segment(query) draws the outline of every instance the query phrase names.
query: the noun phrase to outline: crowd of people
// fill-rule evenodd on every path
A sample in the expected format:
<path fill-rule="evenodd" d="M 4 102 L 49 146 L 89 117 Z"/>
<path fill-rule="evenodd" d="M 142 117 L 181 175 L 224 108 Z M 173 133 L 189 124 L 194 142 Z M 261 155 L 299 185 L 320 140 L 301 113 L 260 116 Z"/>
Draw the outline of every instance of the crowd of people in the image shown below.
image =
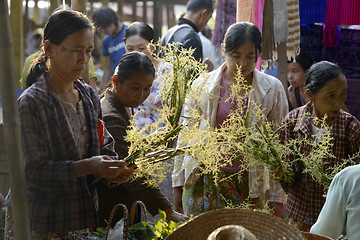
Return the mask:
<path fill-rule="evenodd" d="M 21 82 L 25 90 L 18 98 L 30 215 L 31 239 L 80 239 L 98 226 L 105 227 L 111 211 L 117 203 L 124 203 L 129 209 L 134 201 L 141 200 L 152 215 L 156 215 L 159 209 L 164 210 L 169 221 L 181 222 L 204 211 L 225 207 L 230 202 L 235 205 L 249 198 L 256 209 L 260 208 L 264 199 L 268 201 L 274 215 L 303 231 L 316 233 L 335 238 L 345 234 L 349 239 L 357 239 L 360 235 L 357 218 L 360 213 L 358 202 L 359 193 L 356 187 L 360 167 L 354 166 L 344 169 L 333 180 L 328 191 L 308 174 L 301 163 L 297 167 L 296 177 L 290 182 L 279 180 L 268 182 L 267 169 L 261 170 L 263 179 L 262 184 L 252 184 L 259 172 L 251 168 L 239 178 L 232 176 L 241 169 L 236 165 L 221 168 L 226 186 L 235 186 L 236 191 L 229 191 L 230 188 L 218 188 L 209 176 L 199 174 L 200 161 L 189 156 L 177 156 L 174 161 L 171 186 L 166 186 L 174 195 L 174 202 L 170 201 L 160 188 L 145 186 L 142 179 L 130 181 L 136 168 L 128 166 L 122 159 L 128 156 L 129 144 L 126 140 L 126 130 L 133 120 L 140 129 L 158 120 L 158 110 L 163 107 L 158 96 L 161 79 L 159 75 L 172 70 L 172 65 L 154 57 L 148 44 L 156 42 L 154 31 L 148 24 L 141 22 L 125 24 L 110 7 L 102 7 L 95 12 L 92 21 L 85 15 L 73 10 L 58 10 L 51 14 L 44 28 L 41 47 L 26 61 Z M 262 121 L 278 124 L 286 123 L 279 133 L 280 141 L 287 142 L 296 139 L 312 139 L 322 131 L 322 126 L 308 116 L 324 119 L 331 128 L 333 147 L 330 158 L 324 160 L 327 167 L 335 165 L 345 159 L 356 155 L 360 149 L 360 122 L 348 112 L 345 105 L 347 86 L 346 76 L 336 64 L 324 61 L 313 63 L 310 55 L 302 51 L 293 61 L 288 61 L 288 74 L 289 88 L 285 89 L 277 78 L 264 73 L 255 67 L 262 50 L 262 36 L 257 26 L 247 22 L 238 22 L 229 26 L 220 49 L 222 57 L 209 60 L 205 55 L 200 33 L 206 26 L 213 13 L 214 8 L 212 0 L 189 0 L 186 12 L 174 27 L 169 29 L 159 44 L 182 43 L 184 48 L 194 48 L 194 59 L 207 64 L 208 73 L 193 81 L 192 88 L 202 87 L 198 102 L 187 99 L 202 117 L 200 127 L 209 126 L 213 129 L 219 129 L 235 107 L 229 100 L 232 93 L 232 86 L 236 80 L 237 67 L 241 66 L 244 81 L 253 91 L 240 93 L 245 100 L 234 105 L 251 115 L 254 110 L 249 101 L 258 104 L 263 116 Z M 101 83 L 96 83 L 96 76 L 92 61 L 95 29 L 107 34 L 103 40 L 102 53 L 105 57 L 104 74 Z M 10 191 L 5 200 L 7 208 L 6 216 L 5 239 L 15 239 Z M 317 145 L 303 144 L 297 150 L 303 155 L 309 154 Z M 204 205 L 204 199 L 217 198 L 216 204 L 209 208 Z M 110 179 L 110 183 L 100 182 L 92 184 L 96 177 Z M 87 83 L 82 77 L 87 68 Z M 115 216 L 116 221 L 124 217 L 120 214 Z M 188 116 L 186 107 L 182 115 Z M 262 123 L 249 121 L 251 125 Z M 204 189 L 217 189 L 210 192 Z M 193 120 L 189 117 L 184 122 Z"/>

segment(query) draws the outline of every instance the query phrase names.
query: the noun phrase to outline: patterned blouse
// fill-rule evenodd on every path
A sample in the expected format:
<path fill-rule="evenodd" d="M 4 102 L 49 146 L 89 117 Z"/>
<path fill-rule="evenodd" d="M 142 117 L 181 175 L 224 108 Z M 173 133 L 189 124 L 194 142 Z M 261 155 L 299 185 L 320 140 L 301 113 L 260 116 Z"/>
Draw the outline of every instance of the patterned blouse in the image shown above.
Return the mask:
<path fill-rule="evenodd" d="M 158 110 L 162 108 L 161 100 L 159 96 L 159 92 L 161 88 L 161 83 L 162 79 L 159 75 L 168 74 L 172 69 L 172 64 L 166 63 L 160 63 L 159 67 L 156 71 L 156 76 L 151 88 L 150 93 L 148 97 L 139 107 L 134 109 L 135 117 L 134 115 L 134 120 L 137 125 L 139 129 L 143 129 L 148 123 L 149 125 L 160 119 Z M 149 129 L 144 133 L 149 135 Z"/>
<path fill-rule="evenodd" d="M 306 173 L 301 173 L 299 177 L 297 178 L 290 185 L 283 184 L 283 188 L 288 194 L 287 210 L 289 217 L 290 217 L 304 224 L 313 225 L 317 218 L 325 201 L 323 196 L 324 192 L 323 186 L 313 180 L 310 174 Z M 331 134 L 334 138 L 333 145 L 333 149 L 332 153 L 336 158 L 326 159 L 330 166 L 332 166 L 343 159 L 351 156 L 359 151 L 360 147 L 360 123 L 355 117 L 341 110 L 340 111 L 331 122 Z M 311 122 L 309 118 L 304 117 L 306 113 L 311 113 L 312 105 L 310 101 L 309 103 L 292 111 L 286 116 L 285 120 L 288 124 L 281 133 L 281 138 L 283 142 L 293 139 L 312 139 L 313 137 Z M 299 147 L 299 152 L 308 155 L 315 146 L 303 142 Z"/>

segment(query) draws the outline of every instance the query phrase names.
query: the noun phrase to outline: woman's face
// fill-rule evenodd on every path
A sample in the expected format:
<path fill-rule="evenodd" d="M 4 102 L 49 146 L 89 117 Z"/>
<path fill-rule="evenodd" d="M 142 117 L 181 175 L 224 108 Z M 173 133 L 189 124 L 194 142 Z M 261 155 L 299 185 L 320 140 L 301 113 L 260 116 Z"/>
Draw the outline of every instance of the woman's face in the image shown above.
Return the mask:
<path fill-rule="evenodd" d="M 121 83 L 114 83 L 115 87 L 115 92 L 120 102 L 126 107 L 130 107 L 135 108 L 144 102 L 149 95 L 150 91 L 154 78 L 152 74 L 144 72 L 139 72 L 137 73 L 133 73 L 125 82 Z"/>
<path fill-rule="evenodd" d="M 147 46 L 150 42 L 143 38 L 139 35 L 134 35 L 126 39 L 125 48 L 127 53 L 135 51 L 141 52 L 150 57 L 151 54 L 149 52 L 147 48 Z"/>
<path fill-rule="evenodd" d="M 295 62 L 290 62 L 292 63 L 288 63 L 287 68 L 287 77 L 289 82 L 292 87 L 297 88 L 303 88 L 305 85 L 306 78 L 305 77 L 305 73 L 303 69 L 300 64 Z"/>
<path fill-rule="evenodd" d="M 324 86 L 314 95 L 310 90 L 307 90 L 308 97 L 313 103 L 315 109 L 315 113 L 317 117 L 322 118 L 326 113 L 329 120 L 332 120 L 342 107 L 346 99 L 347 95 L 347 83 L 346 79 L 344 75 L 340 75 L 339 77 L 334 78 Z"/>
<path fill-rule="evenodd" d="M 57 45 L 53 44 L 51 41 L 47 41 L 44 45 L 45 53 L 50 59 L 50 71 L 55 74 L 69 81 L 73 81 L 79 78 L 86 68 L 91 56 L 92 51 L 94 47 L 94 36 L 90 28 L 85 28 L 87 29 L 80 30 L 66 37 L 61 44 Z"/>
<path fill-rule="evenodd" d="M 237 73 L 237 66 L 241 66 L 242 68 L 242 75 L 246 78 L 252 76 L 252 72 L 253 72 L 256 66 L 256 64 L 257 58 L 256 60 L 257 53 L 256 53 L 254 44 L 250 41 L 246 41 L 236 50 L 232 52 L 229 52 L 223 53 L 224 58 L 227 66 L 230 72 L 234 75 Z"/>

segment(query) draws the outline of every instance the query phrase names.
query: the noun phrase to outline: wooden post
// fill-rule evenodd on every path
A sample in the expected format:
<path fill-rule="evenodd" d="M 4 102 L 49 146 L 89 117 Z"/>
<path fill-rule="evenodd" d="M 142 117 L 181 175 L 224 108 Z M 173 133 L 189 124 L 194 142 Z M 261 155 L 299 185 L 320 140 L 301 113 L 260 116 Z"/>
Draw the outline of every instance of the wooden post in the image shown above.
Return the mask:
<path fill-rule="evenodd" d="M 36 25 L 37 24 L 38 26 L 39 22 L 39 11 L 38 4 L 38 0 L 34 0 L 34 5 L 35 3 L 33 10 L 33 19 Z M 13 3 L 13 0 L 12 1 Z"/>
<path fill-rule="evenodd" d="M 124 17 L 123 10 L 124 0 L 117 0 L 118 8 L 118 15 L 122 21 L 124 21 Z"/>
<path fill-rule="evenodd" d="M 29 0 L 26 0 L 25 3 L 25 9 L 23 17 L 23 40 L 24 38 L 23 44 L 24 50 L 27 49 L 27 37 L 30 26 L 29 19 L 29 10 L 28 4 Z"/>
<path fill-rule="evenodd" d="M 147 23 L 147 0 L 145 0 L 141 1 L 143 2 L 143 22 L 146 23 Z"/>
<path fill-rule="evenodd" d="M 136 5 L 137 1 L 136 0 L 133 0 L 131 1 L 132 5 L 132 22 L 138 21 L 137 20 L 137 10 L 136 12 L 137 8 L 137 3 Z"/>
<path fill-rule="evenodd" d="M 20 131 L 20 123 L 18 110 L 15 80 L 14 61 L 14 46 L 12 42 L 8 7 L 7 0 L 0 0 L 0 30 L 1 34 L 0 39 L 0 61 L 1 65 L 0 72 L 0 88 L 2 101 L 4 134 L 6 149 L 11 150 L 7 152 L 7 156 L 9 171 L 11 194 L 11 202 L 16 239 L 26 240 L 30 240 L 30 226 L 29 215 L 28 200 L 25 182 L 25 175 L 22 149 Z M 21 10 L 19 15 L 17 9 L 12 7 L 11 15 L 17 15 L 18 19 L 22 19 L 22 12 Z M 22 10 L 22 2 L 17 0 L 11 2 L 16 6 L 20 6 L 19 9 Z M 22 32 L 22 25 L 16 30 Z"/>
<path fill-rule="evenodd" d="M 167 1 L 166 3 L 166 7 L 167 21 L 168 29 L 175 25 L 176 24 L 175 19 L 174 10 L 174 6 L 171 2 Z"/>
<path fill-rule="evenodd" d="M 155 39 L 159 39 L 162 35 L 162 6 L 163 8 L 162 0 L 154 0 L 153 9 L 153 22 L 155 37 Z"/>
<path fill-rule="evenodd" d="M 282 42 L 277 46 L 278 62 L 278 77 L 279 79 L 282 83 L 284 87 L 287 97 L 289 97 L 288 94 L 288 90 L 287 71 L 287 49 L 286 42 Z"/>
<path fill-rule="evenodd" d="M 86 6 L 87 0 L 71 0 L 71 9 L 81 12 L 84 14 L 87 14 L 86 10 Z M 89 67 L 87 66 L 82 75 L 83 79 L 86 83 L 89 83 Z"/>
<path fill-rule="evenodd" d="M 108 6 L 109 4 L 109 0 L 101 0 L 103 6 Z"/>
<path fill-rule="evenodd" d="M 71 0 L 71 9 L 74 10 L 81 12 L 85 14 L 86 14 L 86 6 L 87 0 Z"/>
<path fill-rule="evenodd" d="M 16 0 L 11 0 L 11 14 L 10 18 L 12 31 L 12 38 L 14 42 L 14 55 L 15 59 L 14 63 L 15 69 L 15 79 L 16 85 L 19 89 L 20 87 L 20 81 L 24 58 L 23 35 L 24 37 L 23 30 L 23 20 L 22 5 L 22 1 Z"/>
<path fill-rule="evenodd" d="M 49 15 L 50 15 L 52 14 L 54 10 L 60 6 L 60 0 L 50 0 L 50 2 Z"/>

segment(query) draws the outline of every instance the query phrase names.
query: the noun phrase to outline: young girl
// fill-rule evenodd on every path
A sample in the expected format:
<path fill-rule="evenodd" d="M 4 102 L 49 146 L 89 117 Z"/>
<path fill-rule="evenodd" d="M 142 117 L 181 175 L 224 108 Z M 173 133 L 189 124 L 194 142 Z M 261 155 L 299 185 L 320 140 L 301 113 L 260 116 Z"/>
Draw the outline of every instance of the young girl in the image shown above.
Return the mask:
<path fill-rule="evenodd" d="M 126 130 L 130 124 L 130 120 L 132 117 L 132 108 L 138 107 L 149 96 L 151 87 L 155 76 L 155 70 L 153 64 L 145 54 L 135 51 L 124 55 L 117 68 L 117 71 L 113 78 L 113 87 L 106 90 L 105 96 L 101 101 L 101 106 L 103 111 L 105 124 L 107 128 L 115 140 L 115 149 L 121 159 L 128 155 L 129 142 L 125 142 Z M 104 187 L 98 187 L 99 201 L 99 210 L 100 222 L 104 225 L 104 218 L 107 219 L 110 214 L 112 208 L 118 203 L 124 203 L 129 208 L 134 201 L 139 200 L 143 201 L 149 211 L 153 216 L 158 214 L 158 209 L 162 209 L 166 212 L 168 220 L 172 220 L 177 222 L 186 219 L 182 216 L 171 209 L 171 204 L 158 188 L 147 187 L 141 180 L 136 180 L 128 183 L 123 184 L 111 189 Z M 117 215 L 116 220 L 120 220 L 120 215 Z"/>
<path fill-rule="evenodd" d="M 127 168 L 125 162 L 116 160 L 116 155 L 113 150 L 113 140 L 106 131 L 104 140 L 100 142 L 98 132 L 98 123 L 101 116 L 100 102 L 97 93 L 89 86 L 78 80 L 88 64 L 94 45 L 93 41 L 94 33 L 93 26 L 87 17 L 76 11 L 62 10 L 52 14 L 45 25 L 42 50 L 37 60 L 32 67 L 30 77 L 38 80 L 22 94 L 19 100 L 19 107 L 27 189 L 29 201 L 31 235 L 32 239 L 80 239 L 80 232 L 88 232 L 90 228 L 97 227 L 96 198 L 88 178 L 94 175 L 110 179 L 114 182 L 123 183 L 130 179 L 133 170 Z M 11 208 L 8 209 L 6 228 L 6 238 L 13 238 L 11 215 Z"/>
<path fill-rule="evenodd" d="M 319 126 L 306 116 L 306 114 L 322 119 L 326 115 L 326 121 L 327 125 L 331 126 L 331 136 L 334 137 L 332 153 L 335 157 L 324 160 L 329 166 L 333 166 L 340 161 L 351 156 L 360 150 L 360 123 L 356 118 L 341 109 L 346 99 L 347 91 L 347 83 L 346 78 L 339 67 L 335 64 L 323 61 L 313 65 L 308 71 L 306 77 L 306 90 L 307 96 L 310 100 L 307 104 L 292 111 L 286 116 L 285 122 L 287 123 L 286 127 L 281 133 L 281 138 L 284 142 L 293 139 L 313 139 L 313 135 L 317 134 L 320 131 Z M 323 186 L 315 181 L 309 173 L 302 173 L 288 186 L 283 185 L 288 193 L 287 211 L 289 218 L 289 223 L 296 225 L 301 231 L 309 231 L 311 227 L 315 222 L 325 201 Z M 300 153 L 307 155 L 315 148 L 315 146 L 303 143 L 299 148 Z"/>
<path fill-rule="evenodd" d="M 252 87 L 253 91 L 247 96 L 243 93 L 244 97 L 249 99 L 248 101 L 255 102 L 260 106 L 263 116 L 265 116 L 267 121 L 271 121 L 278 124 L 286 114 L 288 106 L 284 89 L 279 80 L 255 69 L 258 57 L 261 52 L 261 35 L 259 29 L 253 24 L 244 22 L 240 22 L 230 26 L 226 33 L 222 47 L 223 55 L 225 62 L 221 67 L 205 76 L 194 81 L 193 86 L 195 88 L 199 86 L 205 90 L 198 94 L 201 101 L 195 103 L 191 100 L 191 107 L 196 109 L 204 119 L 199 126 L 209 126 L 215 129 L 220 127 L 224 120 L 226 120 L 232 109 L 230 101 L 227 101 L 231 93 L 231 85 L 234 84 L 238 66 L 242 66 L 242 73 L 245 79 L 246 84 Z M 211 180 L 196 173 L 200 162 L 188 156 L 182 158 L 177 158 L 175 162 L 173 176 L 173 182 L 175 205 L 176 210 L 186 210 L 186 212 L 197 213 L 211 209 L 208 205 L 210 199 L 217 199 L 218 202 L 223 199 L 214 191 L 213 195 L 204 194 L 206 186 Z M 244 176 L 240 183 L 236 180 L 225 182 L 229 187 L 237 190 L 234 193 L 223 189 L 219 189 L 220 193 L 228 200 L 234 200 L 232 203 L 236 205 L 249 196 L 256 205 L 263 199 L 265 193 L 269 188 L 269 184 L 266 180 L 266 176 L 260 176 L 254 171 L 249 171 L 248 177 Z M 286 197 L 278 183 L 270 192 L 270 200 L 278 210 L 277 215 L 282 216 L 282 204 L 286 202 Z M 228 176 L 240 170 L 237 166 L 231 166 L 222 169 L 224 176 Z M 258 184 L 254 188 L 253 180 L 260 177 L 264 178 L 263 184 Z M 248 106 L 242 106 L 248 111 L 252 114 L 253 109 Z M 205 203 L 195 207 L 194 203 L 199 202 Z M 185 108 L 184 117 L 189 115 Z M 188 117 L 184 121 L 190 121 Z M 212 206 L 215 208 L 224 206 Z M 211 185 L 209 188 L 214 189 Z"/>
<path fill-rule="evenodd" d="M 171 64 L 167 63 L 155 58 L 147 49 L 148 44 L 155 41 L 155 35 L 153 30 L 148 24 L 140 22 L 135 22 L 131 24 L 126 28 L 124 39 L 126 52 L 128 53 L 133 51 L 137 51 L 142 52 L 149 57 L 155 68 L 155 78 L 148 97 L 141 105 L 134 109 L 137 113 L 134 119 L 139 128 L 140 129 L 144 128 L 146 124 L 150 124 L 160 119 L 159 115 L 158 110 L 162 108 L 161 101 L 159 97 L 159 92 L 161 81 L 160 75 L 166 72 L 170 72 L 172 68 Z M 147 129 L 145 133 L 150 133 Z"/>

